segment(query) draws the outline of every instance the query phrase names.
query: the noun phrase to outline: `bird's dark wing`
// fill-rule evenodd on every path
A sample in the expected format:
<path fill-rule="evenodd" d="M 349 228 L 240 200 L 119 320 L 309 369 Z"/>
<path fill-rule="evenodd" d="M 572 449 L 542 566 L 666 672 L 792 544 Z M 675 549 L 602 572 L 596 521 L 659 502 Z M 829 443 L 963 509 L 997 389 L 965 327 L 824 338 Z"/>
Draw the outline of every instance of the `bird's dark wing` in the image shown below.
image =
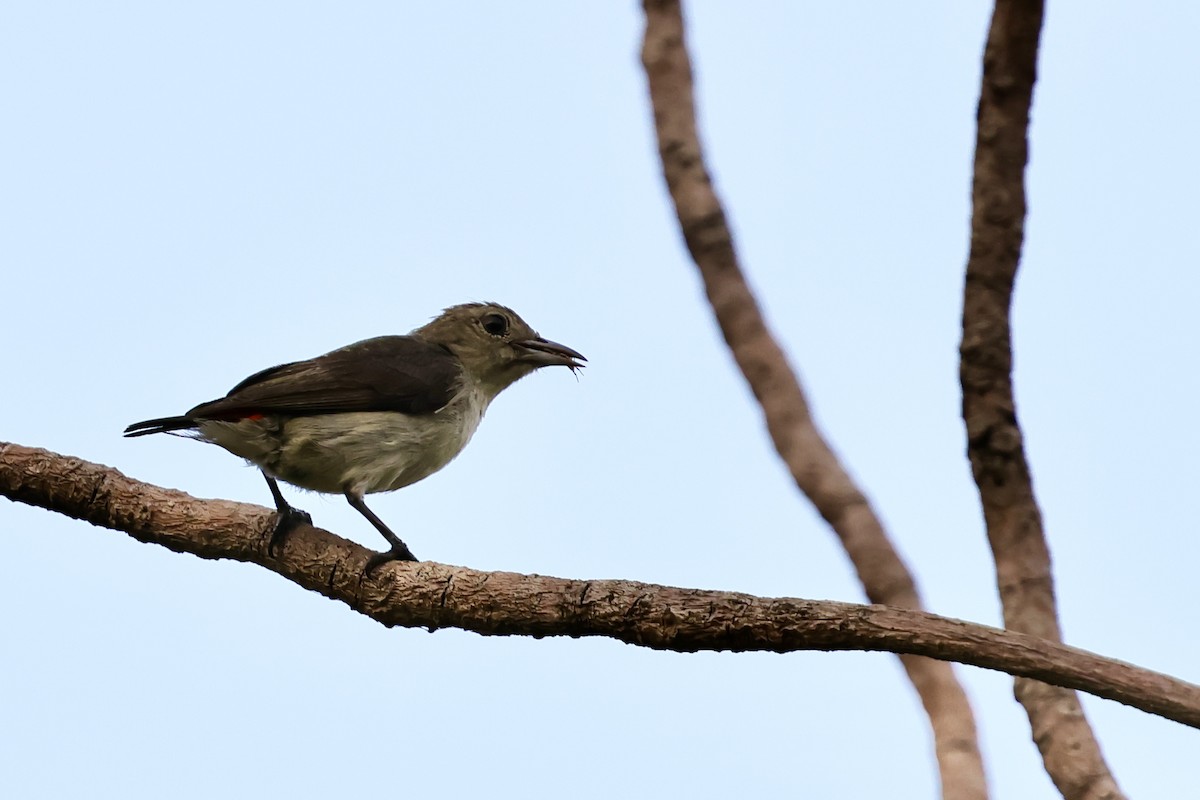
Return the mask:
<path fill-rule="evenodd" d="M 189 411 L 187 416 L 196 419 L 234 419 L 256 414 L 306 415 L 369 411 L 394 411 L 412 414 L 433 413 L 446 405 L 461 386 L 462 368 L 458 359 L 447 350 L 412 336 L 386 336 L 359 342 L 310 360 L 279 365 L 256 373 L 235 386 L 225 398 L 202 404 Z"/>

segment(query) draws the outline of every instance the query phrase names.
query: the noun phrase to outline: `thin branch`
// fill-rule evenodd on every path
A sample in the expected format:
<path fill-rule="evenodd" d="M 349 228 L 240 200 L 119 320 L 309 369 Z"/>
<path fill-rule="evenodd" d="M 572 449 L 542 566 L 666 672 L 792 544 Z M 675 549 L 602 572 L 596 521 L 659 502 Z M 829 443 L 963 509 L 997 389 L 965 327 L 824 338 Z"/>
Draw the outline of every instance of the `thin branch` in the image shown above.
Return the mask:
<path fill-rule="evenodd" d="M 917 610 L 923 607 L 914 578 L 892 544 L 863 492 L 856 486 L 815 424 L 800 382 L 770 331 L 739 265 L 725 213 L 709 177 L 697 131 L 691 67 L 684 36 L 684 25 L 679 0 L 645 0 L 646 26 L 642 57 L 648 79 L 663 170 L 687 246 L 703 279 L 710 304 L 732 354 L 762 408 L 772 441 L 798 486 L 836 533 L 853 565 L 869 600 Z M 981 800 L 988 795 L 974 718 L 966 694 L 949 665 L 910 657 L 900 658 L 931 720 L 944 797 L 959 800 Z"/>
<path fill-rule="evenodd" d="M 1031 636 L 905 609 L 670 587 L 620 580 L 574 580 L 500 572 L 484 572 L 428 562 L 391 564 L 379 569 L 371 580 L 361 578 L 371 551 L 324 530 L 305 525 L 290 533 L 277 559 L 265 555 L 275 513 L 263 507 L 220 500 L 199 500 L 181 492 L 139 482 L 111 468 L 40 449 L 0 442 L 0 495 L 126 533 L 140 541 L 211 559 L 229 559 L 257 564 L 301 586 L 338 601 L 388 627 L 460 628 L 484 635 L 601 636 L 652 649 L 676 651 L 885 651 L 952 660 L 1083 690 L 1200 729 L 1200 686 Z"/>
<path fill-rule="evenodd" d="M 969 456 L 980 495 L 996 570 L 1005 623 L 1007 628 L 1061 642 L 1049 552 L 1023 446 L 1023 438 L 1017 419 L 1012 382 L 1011 299 L 1022 246 L 1026 210 L 1024 172 L 1028 157 L 1027 137 L 1043 13 L 1042 0 L 997 0 L 985 49 L 974 170 L 971 246 L 965 281 L 960 373 Z M 1122 797 L 1074 692 L 1025 679 L 1016 680 L 1016 696 L 1025 708 L 1047 772 L 1065 798 L 1095 800 Z"/>

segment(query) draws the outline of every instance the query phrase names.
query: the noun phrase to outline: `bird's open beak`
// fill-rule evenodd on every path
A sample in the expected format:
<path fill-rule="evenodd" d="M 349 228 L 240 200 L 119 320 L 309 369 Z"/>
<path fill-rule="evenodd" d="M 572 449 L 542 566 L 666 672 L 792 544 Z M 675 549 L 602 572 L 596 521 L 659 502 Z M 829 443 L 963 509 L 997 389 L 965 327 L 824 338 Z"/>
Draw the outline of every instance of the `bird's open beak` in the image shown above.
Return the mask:
<path fill-rule="evenodd" d="M 582 354 L 564 345 L 541 338 L 536 338 L 513 342 L 520 354 L 520 359 L 537 367 L 558 365 L 567 367 L 574 371 L 583 367 L 586 359 Z"/>

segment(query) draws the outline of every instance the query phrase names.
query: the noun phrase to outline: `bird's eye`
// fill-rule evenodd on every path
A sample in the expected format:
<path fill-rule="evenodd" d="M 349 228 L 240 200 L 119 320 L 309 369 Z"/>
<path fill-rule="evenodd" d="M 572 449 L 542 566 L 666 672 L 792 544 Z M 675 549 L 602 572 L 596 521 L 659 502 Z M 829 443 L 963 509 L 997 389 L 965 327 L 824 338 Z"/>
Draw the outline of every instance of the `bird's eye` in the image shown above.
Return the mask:
<path fill-rule="evenodd" d="M 508 331 L 509 323 L 506 317 L 498 313 L 488 313 L 481 318 L 481 323 L 485 331 L 490 334 L 496 336 L 504 336 Z"/>

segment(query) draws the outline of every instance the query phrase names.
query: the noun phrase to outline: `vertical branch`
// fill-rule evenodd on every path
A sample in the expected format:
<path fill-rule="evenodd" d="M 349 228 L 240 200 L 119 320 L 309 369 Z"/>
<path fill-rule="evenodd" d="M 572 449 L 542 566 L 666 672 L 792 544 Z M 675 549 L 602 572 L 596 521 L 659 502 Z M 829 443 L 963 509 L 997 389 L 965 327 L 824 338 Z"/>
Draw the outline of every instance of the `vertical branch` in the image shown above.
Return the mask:
<path fill-rule="evenodd" d="M 960 374 L 969 457 L 979 491 L 995 566 L 1006 627 L 1061 642 L 1049 554 L 1016 414 L 1012 382 L 1010 310 L 1014 282 L 1022 247 L 1026 209 L 1024 175 L 1028 154 L 1027 136 L 1043 10 L 1042 0 L 997 0 L 985 49 L 974 168 L 971 244 L 965 282 Z M 1065 798 L 1095 800 L 1122 797 L 1074 692 L 1018 677 L 1014 689 L 1029 718 L 1048 773 Z"/>
<path fill-rule="evenodd" d="M 740 269 L 725 215 L 705 166 L 696 127 L 691 66 L 684 40 L 684 27 L 679 0 L 644 0 L 646 26 L 642 57 L 648 80 L 664 176 L 689 250 L 701 274 L 711 306 L 729 348 L 763 410 L 770 436 L 796 483 L 838 535 L 871 602 L 918 609 L 922 606 L 913 578 L 886 535 L 877 516 L 816 427 L 799 381 L 766 325 L 760 309 Z M 918 657 L 901 656 L 901 661 L 931 720 L 944 798 L 979 800 L 988 796 L 973 715 L 965 693 L 949 666 Z"/>

